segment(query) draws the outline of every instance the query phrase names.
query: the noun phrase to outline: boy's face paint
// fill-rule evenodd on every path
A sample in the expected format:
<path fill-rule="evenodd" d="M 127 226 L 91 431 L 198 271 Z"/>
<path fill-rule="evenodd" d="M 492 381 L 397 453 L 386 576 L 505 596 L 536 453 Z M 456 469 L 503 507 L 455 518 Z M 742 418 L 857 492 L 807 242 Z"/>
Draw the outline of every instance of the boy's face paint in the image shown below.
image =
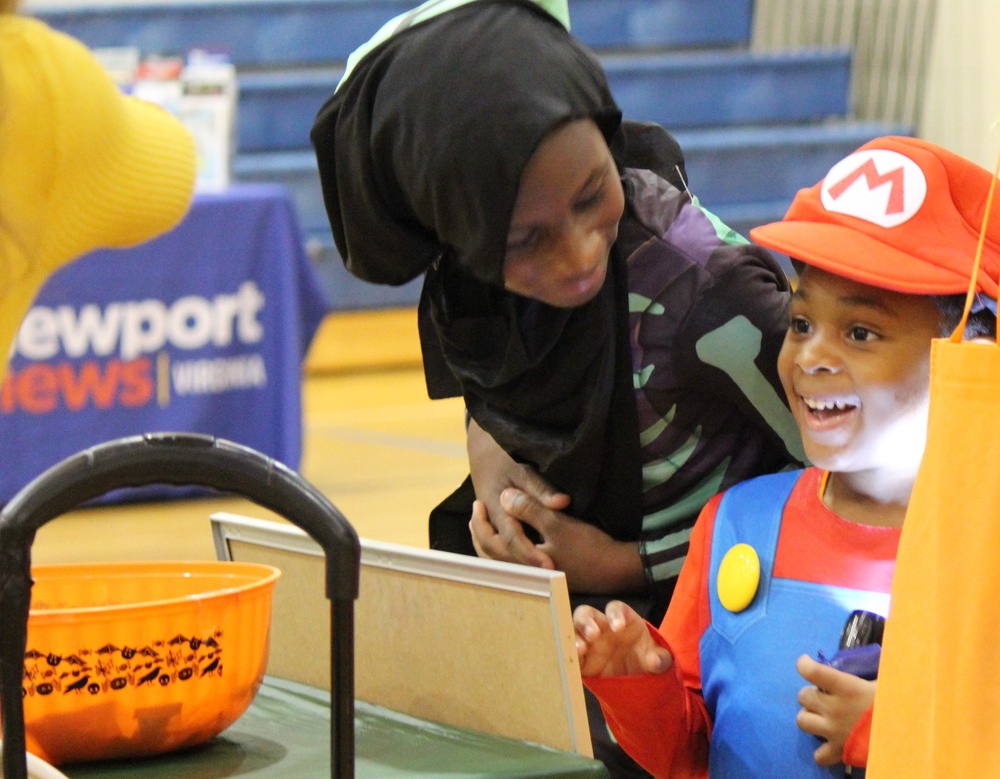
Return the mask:
<path fill-rule="evenodd" d="M 509 229 L 504 266 L 504 285 L 512 292 L 558 307 L 578 306 L 591 300 L 600 290 L 606 277 L 609 256 L 624 208 L 624 194 L 616 166 L 603 136 L 592 120 L 568 122 L 543 139 L 523 171 Z"/>
<path fill-rule="evenodd" d="M 930 297 L 903 294 L 859 283 L 812 267 L 805 268 L 793 298 L 790 324 L 778 361 L 779 374 L 811 463 L 828 470 L 849 473 L 865 472 L 915 476 L 925 446 L 929 391 L 929 361 L 931 340 L 941 335 L 940 313 Z"/>

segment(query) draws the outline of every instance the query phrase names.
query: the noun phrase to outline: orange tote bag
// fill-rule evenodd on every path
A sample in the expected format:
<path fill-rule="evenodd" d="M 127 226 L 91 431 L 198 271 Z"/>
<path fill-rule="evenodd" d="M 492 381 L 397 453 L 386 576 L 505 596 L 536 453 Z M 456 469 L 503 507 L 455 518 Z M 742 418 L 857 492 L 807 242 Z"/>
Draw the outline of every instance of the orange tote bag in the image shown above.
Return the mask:
<path fill-rule="evenodd" d="M 886 625 L 872 727 L 867 779 L 995 779 L 1000 776 L 1000 465 L 1000 345 L 963 342 L 964 318 L 950 339 L 935 340 L 931 354 L 931 384 L 928 438 L 901 535 L 892 590 L 891 613 Z M 996 173 L 985 209 L 991 215 Z M 972 278 L 976 279 L 983 242 L 981 237 Z M 972 300 L 971 290 L 966 304 L 966 316 Z"/>

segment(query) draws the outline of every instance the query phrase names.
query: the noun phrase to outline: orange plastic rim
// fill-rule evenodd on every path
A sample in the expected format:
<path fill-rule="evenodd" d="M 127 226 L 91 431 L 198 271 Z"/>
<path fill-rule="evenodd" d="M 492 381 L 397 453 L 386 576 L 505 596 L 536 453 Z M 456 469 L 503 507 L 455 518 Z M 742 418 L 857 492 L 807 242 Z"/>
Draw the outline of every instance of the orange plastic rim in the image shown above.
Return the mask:
<path fill-rule="evenodd" d="M 239 717 L 253 700 L 266 668 L 273 590 L 280 572 L 271 566 L 247 563 L 200 561 L 43 565 L 32 567 L 34 580 L 22 687 L 28 750 L 55 765 L 71 762 L 137 757 L 192 746 L 214 737 Z"/>

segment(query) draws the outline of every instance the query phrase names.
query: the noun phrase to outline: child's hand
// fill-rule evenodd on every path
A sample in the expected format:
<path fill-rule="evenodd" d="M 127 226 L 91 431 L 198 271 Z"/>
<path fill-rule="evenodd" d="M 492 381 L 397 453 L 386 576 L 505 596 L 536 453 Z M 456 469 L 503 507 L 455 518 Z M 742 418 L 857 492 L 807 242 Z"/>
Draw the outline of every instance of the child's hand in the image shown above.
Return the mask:
<path fill-rule="evenodd" d="M 610 601 L 604 613 L 590 606 L 580 606 L 574 612 L 573 619 L 576 632 L 576 645 L 583 676 L 616 676 L 661 673 L 669 669 L 673 659 L 670 652 L 657 644 L 650 634 L 648 624 L 632 609 L 621 601 Z"/>
<path fill-rule="evenodd" d="M 796 661 L 796 669 L 811 686 L 803 687 L 798 694 L 798 701 L 802 708 L 795 719 L 800 729 L 825 741 L 814 753 L 815 763 L 825 766 L 834 765 L 842 761 L 844 746 L 852 730 L 862 715 L 874 702 L 876 682 L 865 680 L 817 661 L 805 654 Z"/>
<path fill-rule="evenodd" d="M 473 419 L 469 418 L 467 428 L 467 445 L 471 476 L 479 501 L 474 504 L 470 527 L 474 547 L 480 557 L 552 569 L 556 567 L 550 555 L 540 549 L 526 534 L 520 517 L 509 514 L 501 502 L 500 496 L 508 487 L 513 487 L 537 501 L 540 506 L 551 511 L 562 511 L 570 504 L 570 496 L 559 492 L 531 467 L 514 461 Z"/>

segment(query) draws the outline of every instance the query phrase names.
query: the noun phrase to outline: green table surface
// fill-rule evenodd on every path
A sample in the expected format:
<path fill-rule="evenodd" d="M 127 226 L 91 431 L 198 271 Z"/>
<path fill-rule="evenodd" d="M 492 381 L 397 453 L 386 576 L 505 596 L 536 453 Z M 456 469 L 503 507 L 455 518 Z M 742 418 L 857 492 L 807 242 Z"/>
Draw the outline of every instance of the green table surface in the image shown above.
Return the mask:
<path fill-rule="evenodd" d="M 227 777 L 318 779 L 330 776 L 330 693 L 279 679 L 267 678 L 249 709 L 229 729 L 205 744 L 189 750 L 142 760 L 71 765 L 60 768 L 71 779 L 178 779 L 219 779 Z M 601 762 L 529 743 L 431 723 L 358 701 L 355 715 L 356 777 L 378 779 L 433 777 L 468 778 L 519 777 L 537 779 L 548 777 L 585 778 L 610 776 Z"/>

